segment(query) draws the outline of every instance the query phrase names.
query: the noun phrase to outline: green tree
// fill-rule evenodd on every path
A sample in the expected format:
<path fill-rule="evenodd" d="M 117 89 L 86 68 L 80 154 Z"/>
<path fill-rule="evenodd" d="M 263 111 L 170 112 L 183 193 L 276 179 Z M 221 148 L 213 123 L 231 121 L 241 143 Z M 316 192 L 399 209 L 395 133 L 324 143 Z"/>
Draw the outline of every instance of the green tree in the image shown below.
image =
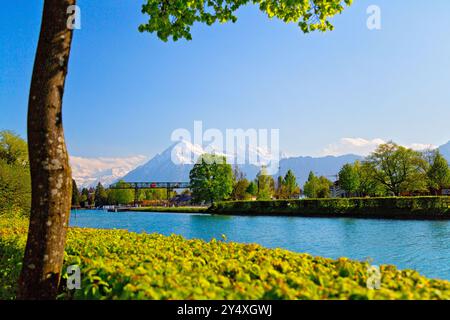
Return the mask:
<path fill-rule="evenodd" d="M 319 187 L 317 191 L 317 197 L 320 198 L 329 198 L 331 195 L 331 191 L 330 189 L 333 184 L 330 180 L 323 176 L 320 176 L 319 179 L 319 183 L 318 185 Z"/>
<path fill-rule="evenodd" d="M 312 171 L 311 171 L 308 176 L 308 179 L 304 186 L 304 195 L 309 198 L 317 198 L 319 183 L 318 184 L 318 179 Z"/>
<path fill-rule="evenodd" d="M 29 95 L 27 129 L 31 162 L 30 169 L 32 179 L 32 201 L 29 231 L 19 283 L 18 299 L 54 299 L 58 291 L 63 262 L 67 228 L 70 212 L 72 180 L 62 121 L 62 104 L 74 30 L 68 27 L 68 9 L 76 5 L 76 0 L 45 0 L 39 37 Z M 191 39 L 191 28 L 195 21 L 209 25 L 218 22 L 237 21 L 234 13 L 242 6 L 252 3 L 259 6 L 260 10 L 267 13 L 269 18 L 276 17 L 287 23 L 296 22 L 303 32 L 324 31 L 334 29 L 329 19 L 345 10 L 343 6 L 351 4 L 352 0 L 313 0 L 300 2 L 288 0 L 251 0 L 207 1 L 202 0 L 184 1 L 146 0 L 141 11 L 149 17 L 148 22 L 139 26 L 141 32 L 155 32 L 160 39 L 167 41 L 170 37 L 175 40 L 182 38 Z M 49 221 L 53 222 L 47 229 L 40 228 Z"/>
<path fill-rule="evenodd" d="M 257 175 L 256 179 L 257 189 L 258 187 L 257 198 L 259 200 L 271 200 L 275 190 L 275 182 L 272 176 L 268 175 L 266 166 L 263 166 L 260 171 Z"/>
<path fill-rule="evenodd" d="M 374 175 L 374 171 L 370 163 L 357 161 L 354 165 L 358 173 L 359 179 L 359 184 L 358 193 L 362 196 L 384 196 L 386 192 L 384 186 L 376 179 Z"/>
<path fill-rule="evenodd" d="M 300 189 L 297 183 L 296 177 L 295 176 L 293 172 L 289 169 L 286 174 L 282 182 L 284 188 L 285 196 L 290 199 L 290 198 L 297 197 L 300 193 Z"/>
<path fill-rule="evenodd" d="M 249 184 L 249 185 L 246 190 L 247 193 L 251 196 L 256 197 L 258 192 L 258 187 L 256 182 L 252 181 Z"/>
<path fill-rule="evenodd" d="M 29 216 L 31 201 L 31 185 L 29 169 L 17 164 L 9 164 L 4 160 L 0 158 L 0 215 L 5 214 L 15 216 Z"/>
<path fill-rule="evenodd" d="M 266 13 L 269 18 L 275 17 L 287 23 L 295 23 L 306 33 L 317 30 L 322 31 L 333 30 L 333 25 L 329 22 L 330 18 L 342 12 L 345 5 L 350 5 L 353 0 L 312 0 L 306 1 L 276 0 L 245 0 L 211 1 L 198 0 L 188 1 L 174 1 L 146 0 L 146 4 L 144 5 L 141 11 L 149 16 L 149 21 L 139 26 L 139 31 L 144 32 L 155 32 L 161 40 L 166 41 L 171 38 L 175 41 L 182 38 L 192 40 L 191 29 L 194 23 L 198 22 L 211 25 L 217 22 L 224 23 L 229 21 L 236 22 L 237 18 L 234 13 L 240 8 L 248 4 L 256 4 L 262 12 Z"/>
<path fill-rule="evenodd" d="M 107 204 L 108 200 L 108 194 L 107 192 L 101 183 L 99 182 L 96 187 L 95 191 L 94 195 L 95 194 L 94 202 L 97 207 L 101 207 Z"/>
<path fill-rule="evenodd" d="M 0 131 L 0 214 L 6 214 L 16 216 L 29 216 L 31 203 L 31 184 L 28 159 L 27 146 L 26 142 L 19 136 L 9 131 Z"/>
<path fill-rule="evenodd" d="M 167 191 L 164 189 L 147 189 L 145 190 L 139 190 L 143 192 L 141 192 L 139 198 L 139 200 L 166 200 L 167 196 Z"/>
<path fill-rule="evenodd" d="M 17 165 L 25 167 L 29 167 L 28 151 L 28 147 L 26 142 L 18 135 L 10 131 L 0 131 L 0 159 L 4 160 L 8 165 Z"/>
<path fill-rule="evenodd" d="M 343 190 L 345 190 L 349 196 L 351 196 L 355 194 L 359 191 L 360 187 L 360 179 L 358 169 L 355 164 L 345 164 L 342 168 L 339 173 L 339 183 Z"/>
<path fill-rule="evenodd" d="M 224 200 L 229 198 L 233 189 L 233 173 L 231 165 L 227 164 L 225 157 L 208 154 L 203 154 L 190 172 L 190 185 L 192 192 L 193 201 L 196 203 L 207 202 L 213 203 L 216 201 Z"/>
<path fill-rule="evenodd" d="M 71 203 L 73 207 L 78 207 L 80 204 L 80 198 L 81 196 L 79 191 L 75 180 L 73 180 L 72 183 L 72 201 Z"/>
<path fill-rule="evenodd" d="M 90 186 L 89 191 L 88 202 L 89 206 L 95 206 L 95 188 L 91 187 Z"/>
<path fill-rule="evenodd" d="M 274 195 L 276 199 L 284 199 L 286 198 L 286 194 L 282 176 L 278 176 L 275 190 Z"/>
<path fill-rule="evenodd" d="M 234 200 L 245 200 L 249 199 L 250 195 L 250 194 L 247 193 L 247 189 L 249 186 L 250 182 L 246 178 L 244 173 L 240 170 L 238 166 L 235 166 L 233 173 L 233 190 L 231 194 L 230 198 Z"/>
<path fill-rule="evenodd" d="M 246 200 L 250 198 L 250 194 L 247 192 L 248 186 L 249 188 L 250 182 L 245 178 L 244 178 L 235 182 L 232 193 L 231 198 L 234 200 Z"/>
<path fill-rule="evenodd" d="M 450 186 L 450 169 L 447 160 L 443 157 L 439 151 L 435 151 L 432 160 L 431 164 L 427 172 L 428 181 L 428 185 L 430 189 L 433 193 L 437 195 L 439 190 Z"/>
<path fill-rule="evenodd" d="M 88 202 L 88 196 L 84 194 L 80 193 L 79 201 L 80 205 L 80 206 L 84 208 Z"/>
<path fill-rule="evenodd" d="M 304 194 L 309 198 L 327 198 L 331 196 L 330 186 L 331 187 L 332 186 L 332 182 L 325 177 L 323 176 L 319 177 L 315 176 L 313 172 L 310 172 L 309 175 L 308 179 L 304 186 Z"/>
<path fill-rule="evenodd" d="M 89 204 L 89 191 L 88 189 L 84 187 L 81 191 L 80 201 L 80 205 L 84 208 L 88 206 Z"/>
<path fill-rule="evenodd" d="M 371 165 L 373 177 L 378 181 L 391 193 L 397 196 L 404 192 L 422 192 L 427 189 L 426 170 L 427 164 L 420 153 L 416 151 L 398 145 L 393 142 L 389 142 L 381 145 L 368 157 L 367 162 Z"/>
<path fill-rule="evenodd" d="M 115 185 L 115 188 L 113 188 L 109 189 L 107 202 L 110 204 L 115 205 L 127 205 L 133 202 L 134 200 L 134 190 L 128 189 L 128 185 L 125 181 L 121 180 Z"/>

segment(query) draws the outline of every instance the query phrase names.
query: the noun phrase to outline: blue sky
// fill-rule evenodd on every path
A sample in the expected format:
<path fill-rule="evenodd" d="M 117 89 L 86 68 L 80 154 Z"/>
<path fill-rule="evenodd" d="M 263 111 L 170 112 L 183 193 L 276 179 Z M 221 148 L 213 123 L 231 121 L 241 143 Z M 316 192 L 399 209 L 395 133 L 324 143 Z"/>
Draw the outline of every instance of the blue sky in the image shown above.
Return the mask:
<path fill-rule="evenodd" d="M 355 1 L 354 5 L 333 21 L 336 29 L 330 33 L 305 35 L 295 26 L 268 19 L 253 5 L 239 11 L 237 23 L 209 27 L 196 25 L 193 30 L 193 42 L 162 43 L 152 34 L 140 34 L 136 27 L 146 19 L 139 11 L 144 0 L 78 0 L 82 15 L 82 29 L 75 32 L 64 102 L 64 122 L 69 151 L 73 155 L 88 157 L 114 157 L 140 154 L 151 156 L 169 146 L 171 132 L 178 128 L 193 129 L 193 120 L 202 120 L 205 128 L 280 128 L 281 149 L 292 155 L 319 155 L 330 149 L 342 150 L 341 138 L 352 138 L 394 140 L 406 145 L 417 143 L 439 145 L 450 140 L 450 115 L 450 2 L 446 0 L 424 1 L 395 0 Z M 25 137 L 27 98 L 39 28 L 43 1 L 17 0 L 2 2 L 0 19 L 0 129 L 11 129 Z M 369 31 L 366 26 L 366 9 L 371 3 L 381 7 L 382 31 Z"/>

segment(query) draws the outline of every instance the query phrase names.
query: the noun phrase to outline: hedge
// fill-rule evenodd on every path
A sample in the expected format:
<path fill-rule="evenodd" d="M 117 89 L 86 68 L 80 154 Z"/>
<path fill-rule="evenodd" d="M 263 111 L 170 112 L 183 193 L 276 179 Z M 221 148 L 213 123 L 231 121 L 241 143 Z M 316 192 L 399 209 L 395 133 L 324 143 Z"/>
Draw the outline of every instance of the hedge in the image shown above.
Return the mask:
<path fill-rule="evenodd" d="M 327 217 L 355 217 L 409 219 L 450 219 L 450 197 L 385 197 L 383 198 L 339 198 L 317 199 L 284 200 L 264 201 L 246 201 L 218 202 L 209 208 L 208 212 L 216 214 L 271 215 L 300 216 Z"/>
<path fill-rule="evenodd" d="M 187 240 L 180 236 L 173 235 L 168 237 L 157 234 L 140 234 L 119 230 L 102 230 L 69 228 L 64 270 L 70 265 L 79 265 L 81 272 L 81 289 L 74 292 L 61 291 L 60 299 L 450 299 L 450 282 L 426 278 L 411 270 L 398 271 L 394 266 L 381 266 L 381 289 L 370 290 L 366 287 L 368 262 L 358 262 L 343 258 L 335 260 L 277 249 L 268 249 L 256 244 L 243 244 L 214 240 L 207 242 L 200 240 Z M 0 299 L 14 299 L 17 279 L 20 271 L 27 227 L 23 225 L 0 220 Z"/>

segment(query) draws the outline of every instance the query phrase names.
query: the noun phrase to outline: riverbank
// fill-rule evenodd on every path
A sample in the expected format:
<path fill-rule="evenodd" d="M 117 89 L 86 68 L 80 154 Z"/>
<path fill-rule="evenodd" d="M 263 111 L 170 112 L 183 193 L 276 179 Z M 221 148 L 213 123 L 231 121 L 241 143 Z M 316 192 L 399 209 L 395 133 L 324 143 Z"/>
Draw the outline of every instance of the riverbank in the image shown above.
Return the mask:
<path fill-rule="evenodd" d="M 363 299 L 450 299 L 450 282 L 426 278 L 411 270 L 398 270 L 395 266 L 384 265 L 380 266 L 381 278 L 379 290 L 367 289 L 369 263 L 342 258 L 334 260 L 280 249 L 270 249 L 254 244 L 243 244 L 214 240 L 207 242 L 200 240 L 187 240 L 180 236 L 165 236 L 157 234 L 141 234 L 118 230 L 69 228 L 64 265 L 64 270 L 70 265 L 77 264 L 81 271 L 81 289 L 71 293 L 64 292 L 59 298 L 76 299 L 238 299 Z M 27 232 L 26 222 L 11 221 L 1 218 L 0 223 L 0 286 L 0 299 L 14 299 Z"/>
<path fill-rule="evenodd" d="M 189 206 L 185 207 L 146 207 L 132 208 L 128 208 L 124 211 L 141 212 L 158 212 L 179 213 L 206 213 L 208 209 L 208 207 L 193 206 Z"/>
<path fill-rule="evenodd" d="M 222 202 L 217 203 L 210 207 L 207 212 L 220 215 L 276 216 L 320 217 L 338 217 L 384 219 L 402 219 L 425 220 L 450 220 L 450 197 L 386 197 L 384 198 L 352 198 L 318 199 L 285 200 L 265 201 L 244 201 Z"/>

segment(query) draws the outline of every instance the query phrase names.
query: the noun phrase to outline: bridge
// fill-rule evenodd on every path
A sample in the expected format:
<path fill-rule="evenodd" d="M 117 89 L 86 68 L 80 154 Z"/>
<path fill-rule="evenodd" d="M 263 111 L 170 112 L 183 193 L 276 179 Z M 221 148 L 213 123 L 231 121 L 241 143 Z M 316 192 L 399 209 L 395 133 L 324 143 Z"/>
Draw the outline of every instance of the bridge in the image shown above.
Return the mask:
<path fill-rule="evenodd" d="M 135 190 L 135 197 L 134 201 L 136 206 L 138 199 L 138 191 L 144 189 L 166 189 L 167 195 L 167 200 L 169 200 L 170 192 L 176 189 L 186 189 L 190 188 L 189 182 L 119 182 L 113 184 L 108 187 L 111 189 L 131 189 Z"/>

